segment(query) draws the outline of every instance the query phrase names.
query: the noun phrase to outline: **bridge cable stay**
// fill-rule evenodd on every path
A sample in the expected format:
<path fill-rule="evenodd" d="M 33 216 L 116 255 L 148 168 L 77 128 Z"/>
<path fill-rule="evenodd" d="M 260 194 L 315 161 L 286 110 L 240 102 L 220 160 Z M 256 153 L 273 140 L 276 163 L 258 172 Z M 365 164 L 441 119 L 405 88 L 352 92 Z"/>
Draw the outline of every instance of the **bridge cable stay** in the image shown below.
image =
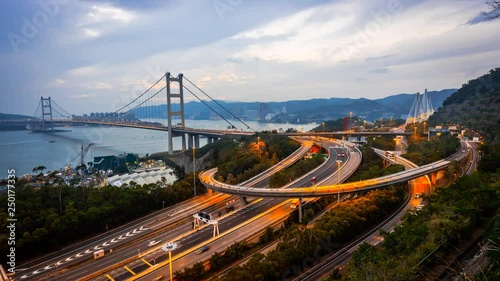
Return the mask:
<path fill-rule="evenodd" d="M 185 79 L 196 88 L 204 94 L 223 109 L 235 118 L 246 126 L 247 126 L 247 129 L 249 129 L 255 132 L 250 126 L 243 121 L 228 110 L 218 102 L 215 100 L 204 91 L 196 85 L 185 76 L 184 75 L 184 79 Z"/>
<path fill-rule="evenodd" d="M 187 90 L 189 92 L 199 100 L 211 110 L 221 118 L 225 120 L 228 123 L 234 128 L 236 128 L 232 123 L 225 118 L 219 113 L 209 105 L 203 100 L 201 99 L 195 94 L 184 85 L 183 84 L 183 88 Z"/>
<path fill-rule="evenodd" d="M 165 76 L 164 74 L 161 78 L 152 85 L 144 92 L 133 100 L 127 104 L 123 106 L 119 109 L 115 111 L 109 116 L 108 117 L 112 117 L 116 114 L 118 113 L 125 108 L 126 108 L 131 105 L 146 94 L 147 93 L 161 81 Z M 130 111 L 138 107 L 139 106 L 135 106 L 135 107 L 126 111 L 125 113 Z M 157 91 L 157 93 L 152 96 L 154 96 L 159 93 Z M 139 104 L 141 105 L 145 102 L 143 102 Z M 106 119 L 107 117 L 106 117 L 102 119 Z M 161 88 L 164 89 L 165 89 L 165 87 Z M 147 101 L 152 97 L 146 100 Z"/>

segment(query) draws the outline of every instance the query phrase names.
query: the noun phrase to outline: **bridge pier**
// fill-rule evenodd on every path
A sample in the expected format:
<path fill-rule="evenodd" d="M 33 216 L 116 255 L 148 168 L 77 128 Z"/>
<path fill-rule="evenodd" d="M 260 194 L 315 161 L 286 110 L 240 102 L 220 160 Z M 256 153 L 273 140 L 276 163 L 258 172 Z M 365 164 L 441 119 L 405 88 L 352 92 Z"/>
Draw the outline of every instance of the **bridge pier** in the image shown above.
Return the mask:
<path fill-rule="evenodd" d="M 194 135 L 194 146 L 198 149 L 200 146 L 200 135 Z"/>
<path fill-rule="evenodd" d="M 432 172 L 430 175 L 431 181 L 430 181 L 432 185 L 432 186 L 436 185 L 437 179 L 437 172 Z"/>
<path fill-rule="evenodd" d="M 192 134 L 187 134 L 187 137 L 188 147 L 192 147 L 190 148 L 194 147 L 193 136 Z"/>
<path fill-rule="evenodd" d="M 182 152 L 185 152 L 187 148 L 186 147 L 186 135 L 184 134 L 182 134 Z"/>
<path fill-rule="evenodd" d="M 193 134 L 187 133 L 187 143 L 188 147 L 195 147 L 196 149 L 200 148 L 200 135 L 198 134 Z M 184 137 L 183 139 L 183 147 L 184 147 L 186 142 Z M 182 135 L 185 136 L 185 134 Z"/>
<path fill-rule="evenodd" d="M 299 214 L 299 223 L 302 223 L 302 198 L 299 198 L 298 208 Z"/>
<path fill-rule="evenodd" d="M 239 200 L 241 204 L 241 206 L 243 206 L 247 205 L 246 197 L 245 196 L 241 196 L 240 195 Z"/>

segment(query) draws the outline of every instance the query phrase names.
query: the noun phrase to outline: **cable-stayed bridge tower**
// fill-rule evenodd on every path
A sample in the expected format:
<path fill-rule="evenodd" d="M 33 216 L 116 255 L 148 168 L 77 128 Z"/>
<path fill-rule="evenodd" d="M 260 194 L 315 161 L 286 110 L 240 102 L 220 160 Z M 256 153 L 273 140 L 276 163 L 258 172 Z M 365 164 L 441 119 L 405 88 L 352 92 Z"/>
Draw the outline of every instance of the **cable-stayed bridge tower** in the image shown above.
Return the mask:
<path fill-rule="evenodd" d="M 434 111 L 430 97 L 429 98 L 427 90 L 426 88 L 424 94 L 422 95 L 417 91 L 416 96 L 408 115 L 406 120 L 406 124 L 418 123 L 426 121 L 434 112 Z"/>

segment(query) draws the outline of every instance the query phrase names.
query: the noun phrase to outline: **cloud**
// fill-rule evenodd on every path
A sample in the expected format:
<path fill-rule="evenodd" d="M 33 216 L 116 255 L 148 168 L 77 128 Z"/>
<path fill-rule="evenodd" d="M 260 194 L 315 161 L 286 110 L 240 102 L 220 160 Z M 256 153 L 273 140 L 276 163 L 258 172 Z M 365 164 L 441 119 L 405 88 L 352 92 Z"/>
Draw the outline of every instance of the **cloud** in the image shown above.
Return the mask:
<path fill-rule="evenodd" d="M 54 80 L 54 85 L 58 86 L 66 84 L 66 81 L 62 79 L 58 78 Z"/>
<path fill-rule="evenodd" d="M 392 54 L 389 54 L 391 55 L 386 55 L 375 57 L 367 57 L 365 60 L 367 61 L 378 60 L 390 58 L 396 55 Z"/>
<path fill-rule="evenodd" d="M 87 99 L 95 96 L 96 95 L 82 94 L 77 94 L 79 95 L 74 95 L 67 97 L 70 99 Z"/>
<path fill-rule="evenodd" d="M 110 107 L 128 103 L 152 85 L 168 70 L 175 76 L 181 72 L 214 98 L 236 101 L 260 101 L 340 97 L 357 97 L 376 98 L 402 92 L 422 92 L 424 88 L 434 89 L 458 87 L 467 80 L 477 77 L 498 65 L 500 38 L 500 20 L 476 23 L 475 18 L 486 7 L 482 1 L 428 0 L 353 1 L 340 0 L 335 1 L 245 1 L 226 14 L 222 21 L 214 10 L 212 1 L 162 1 L 153 8 L 144 9 L 138 2 L 113 1 L 104 3 L 97 1 L 78 1 L 63 8 L 30 43 L 32 48 L 15 56 L 5 55 L 5 60 L 10 67 L 4 76 L 4 84 L 12 84 L 10 90 L 29 93 L 39 88 L 65 99 L 69 95 L 90 98 L 91 93 L 98 93 L 100 103 L 71 103 L 75 113 L 93 110 L 110 111 Z M 37 77 L 22 85 L 22 90 L 12 81 L 22 81 L 26 75 Z M 154 88 L 159 90 L 165 84 L 164 79 Z M 381 74 L 391 83 L 380 83 Z M 392 3 L 400 4 L 392 8 Z"/>
<path fill-rule="evenodd" d="M 129 25 L 137 19 L 138 15 L 131 11 L 121 8 L 113 6 L 110 4 L 97 4 L 87 8 L 87 13 L 82 16 L 76 26 L 84 36 L 79 39 L 86 39 L 99 37 L 114 32 L 120 28 L 120 27 Z"/>
<path fill-rule="evenodd" d="M 248 31 L 243 32 L 233 37 L 235 39 L 259 39 L 267 37 L 276 37 L 286 35 L 290 35 L 294 34 L 297 29 L 304 25 L 308 18 L 310 18 L 313 14 L 315 9 L 308 9 L 308 10 L 301 12 L 295 14 L 290 16 L 273 21 L 259 28 Z"/>
<path fill-rule="evenodd" d="M 209 75 L 205 75 L 207 76 L 204 76 L 197 80 L 196 85 L 201 88 L 203 88 L 207 83 L 212 81 L 212 77 Z"/>
<path fill-rule="evenodd" d="M 218 74 L 217 79 L 220 81 L 231 83 L 246 83 L 252 77 L 246 77 L 240 76 L 235 73 L 225 72 Z"/>
<path fill-rule="evenodd" d="M 113 88 L 111 84 L 104 82 L 97 82 L 88 86 L 89 89 L 96 90 L 100 90 L 111 89 Z"/>
<path fill-rule="evenodd" d="M 388 73 L 388 69 L 386 68 L 380 68 L 376 69 L 373 69 L 369 71 L 370 73 L 383 74 Z"/>
<path fill-rule="evenodd" d="M 93 37 L 91 38 L 98 37 L 102 34 L 99 31 L 88 28 L 82 28 L 82 30 L 84 34 L 84 36 L 89 37 Z"/>
<path fill-rule="evenodd" d="M 86 21 L 91 24 L 107 22 L 113 21 L 120 22 L 128 23 L 132 21 L 135 17 L 133 13 L 120 8 L 114 7 L 110 5 L 95 5 L 91 7 L 91 12 L 88 13 L 85 18 Z"/>
<path fill-rule="evenodd" d="M 94 65 L 95 66 L 87 66 L 76 68 L 71 69 L 67 71 L 67 74 L 71 76 L 87 76 L 96 75 L 100 72 L 99 71 L 98 67 Z"/>

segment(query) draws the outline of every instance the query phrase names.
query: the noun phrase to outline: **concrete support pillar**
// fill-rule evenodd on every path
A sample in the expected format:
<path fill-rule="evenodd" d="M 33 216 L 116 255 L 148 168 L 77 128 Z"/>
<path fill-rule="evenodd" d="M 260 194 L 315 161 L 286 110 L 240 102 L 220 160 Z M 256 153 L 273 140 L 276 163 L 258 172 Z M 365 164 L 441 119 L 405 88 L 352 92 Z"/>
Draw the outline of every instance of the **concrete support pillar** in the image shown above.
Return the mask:
<path fill-rule="evenodd" d="M 194 147 L 193 136 L 194 135 L 188 134 L 187 133 L 188 137 L 188 141 L 187 139 L 188 145 L 189 149 L 190 148 Z"/>
<path fill-rule="evenodd" d="M 213 190 L 211 189 L 207 189 L 207 193 L 209 197 L 212 197 L 213 195 Z"/>
<path fill-rule="evenodd" d="M 182 152 L 185 152 L 186 150 L 186 134 L 183 133 L 182 136 Z"/>
<path fill-rule="evenodd" d="M 239 198 L 241 205 L 242 206 L 248 205 L 247 204 L 246 197 L 242 196 L 239 197 Z"/>
<path fill-rule="evenodd" d="M 432 186 L 436 185 L 437 173 L 438 172 L 432 172 L 431 175 L 431 182 Z"/>
<path fill-rule="evenodd" d="M 299 212 L 299 223 L 303 222 L 302 221 L 302 198 L 299 198 L 298 208 Z"/>
<path fill-rule="evenodd" d="M 194 135 L 194 137 L 195 147 L 198 148 L 200 147 L 200 136 L 198 135 Z"/>

